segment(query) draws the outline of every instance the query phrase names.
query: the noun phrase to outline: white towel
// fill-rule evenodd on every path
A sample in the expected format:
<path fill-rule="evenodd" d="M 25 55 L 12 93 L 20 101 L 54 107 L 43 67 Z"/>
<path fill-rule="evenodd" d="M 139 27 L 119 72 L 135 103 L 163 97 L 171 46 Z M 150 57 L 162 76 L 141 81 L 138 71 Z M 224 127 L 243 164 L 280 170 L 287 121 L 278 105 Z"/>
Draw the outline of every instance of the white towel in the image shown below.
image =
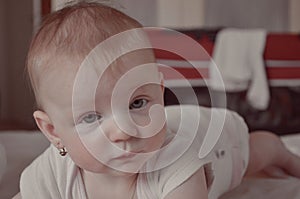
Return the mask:
<path fill-rule="evenodd" d="M 266 35 L 266 31 L 261 29 L 250 29 L 252 30 L 228 28 L 221 31 L 218 34 L 213 55 L 214 61 L 209 68 L 210 79 L 209 84 L 212 89 L 220 91 L 226 91 L 233 92 L 248 89 L 247 96 L 248 103 L 258 110 L 264 110 L 268 108 L 270 96 L 268 84 L 263 58 L 263 54 L 265 46 Z"/>

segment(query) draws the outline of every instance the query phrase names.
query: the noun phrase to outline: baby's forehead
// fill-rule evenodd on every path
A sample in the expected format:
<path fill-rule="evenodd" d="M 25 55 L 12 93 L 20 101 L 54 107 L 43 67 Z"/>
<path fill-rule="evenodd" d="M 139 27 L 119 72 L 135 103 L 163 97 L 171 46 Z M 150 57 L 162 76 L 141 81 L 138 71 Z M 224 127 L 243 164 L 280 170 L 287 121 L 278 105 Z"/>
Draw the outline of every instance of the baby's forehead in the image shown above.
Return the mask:
<path fill-rule="evenodd" d="M 126 73 L 137 68 L 147 65 L 146 69 L 151 70 L 157 70 L 156 61 L 152 49 L 141 49 L 119 55 L 112 53 L 103 55 L 103 53 L 95 53 L 91 56 L 87 56 L 81 64 L 78 69 L 78 73 L 84 73 L 80 76 L 86 77 L 84 74 L 88 74 L 92 75 L 95 74 L 99 79 L 105 75 L 107 78 L 118 79 Z M 145 74 L 139 74 L 142 75 L 147 75 Z"/>
<path fill-rule="evenodd" d="M 73 92 L 76 90 L 80 91 L 80 95 L 84 95 L 85 92 L 89 92 L 89 89 L 95 88 L 95 90 L 102 92 L 108 88 L 115 87 L 119 81 L 119 86 L 123 84 L 130 85 L 133 87 L 138 87 L 148 83 L 146 82 L 155 82 L 159 83 L 159 76 L 152 50 L 148 49 L 131 52 L 126 54 L 125 54 L 117 59 L 108 66 L 103 65 L 104 61 L 100 59 L 94 59 L 79 63 L 71 59 L 69 59 L 56 65 L 57 67 L 48 73 L 43 79 L 43 90 L 47 92 L 48 98 L 57 103 L 66 105 L 72 101 Z M 145 80 L 148 78 L 153 80 Z M 65 99 L 61 97 L 65 95 Z"/>

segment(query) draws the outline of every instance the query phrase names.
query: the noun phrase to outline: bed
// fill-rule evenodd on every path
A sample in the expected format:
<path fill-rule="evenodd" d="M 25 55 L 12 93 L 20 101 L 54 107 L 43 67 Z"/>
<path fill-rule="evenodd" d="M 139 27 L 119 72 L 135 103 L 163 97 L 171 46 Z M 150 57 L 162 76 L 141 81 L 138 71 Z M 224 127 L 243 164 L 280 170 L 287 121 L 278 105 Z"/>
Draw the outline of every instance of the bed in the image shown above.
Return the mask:
<path fill-rule="evenodd" d="M 0 141 L 5 148 L 5 155 L 7 162 L 3 177 L 0 183 L 0 199 L 9 199 L 19 191 L 18 185 L 20 174 L 25 167 L 49 145 L 49 143 L 43 135 L 38 131 L 2 131 L 0 134 Z M 262 178 L 260 179 L 250 179 L 244 180 L 240 186 L 222 197 L 222 199 L 254 199 L 252 198 L 261 199 L 281 199 L 285 198 L 292 199 L 300 199 L 300 180 L 295 178 L 285 179 L 266 179 Z M 300 154 L 300 134 L 283 136 L 282 139 L 288 148 L 295 153 Z M 1 156 L 1 160 L 5 159 Z"/>

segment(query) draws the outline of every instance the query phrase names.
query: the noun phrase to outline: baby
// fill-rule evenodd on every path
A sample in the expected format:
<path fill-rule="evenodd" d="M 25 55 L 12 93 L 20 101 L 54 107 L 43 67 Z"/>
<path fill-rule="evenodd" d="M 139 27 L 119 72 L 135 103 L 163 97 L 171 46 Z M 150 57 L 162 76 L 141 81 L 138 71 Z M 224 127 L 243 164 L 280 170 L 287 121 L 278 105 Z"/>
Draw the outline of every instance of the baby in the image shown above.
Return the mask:
<path fill-rule="evenodd" d="M 164 107 L 163 98 L 164 88 L 162 76 L 158 70 L 153 53 L 145 32 L 137 21 L 110 7 L 99 3 L 78 3 L 53 13 L 45 19 L 41 27 L 34 37 L 28 53 L 27 67 L 37 102 L 38 110 L 34 112 L 35 121 L 52 145 L 21 173 L 20 192 L 15 198 L 32 199 L 72 199 L 117 198 L 124 199 L 148 199 L 205 198 L 216 199 L 222 194 L 237 186 L 245 175 L 253 175 L 263 170 L 280 177 L 288 174 L 300 177 L 300 160 L 285 149 L 279 138 L 271 133 L 263 132 L 252 133 L 249 138 L 248 130 L 243 120 L 235 113 L 222 109 L 211 109 L 190 105 Z M 217 140 L 210 139 L 215 132 Z M 214 120 L 216 125 L 210 125 Z M 204 144 L 210 148 L 204 149 Z M 217 126 L 221 126 L 219 133 Z"/>

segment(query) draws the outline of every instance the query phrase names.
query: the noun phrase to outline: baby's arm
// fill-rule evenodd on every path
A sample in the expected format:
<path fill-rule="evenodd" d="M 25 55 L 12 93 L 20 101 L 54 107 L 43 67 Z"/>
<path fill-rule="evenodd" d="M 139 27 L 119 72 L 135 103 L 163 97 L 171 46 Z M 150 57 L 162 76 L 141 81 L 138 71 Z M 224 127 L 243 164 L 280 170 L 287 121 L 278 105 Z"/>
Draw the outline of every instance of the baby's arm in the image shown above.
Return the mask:
<path fill-rule="evenodd" d="M 178 187 L 169 193 L 164 199 L 180 199 L 184 198 L 193 199 L 207 199 L 208 197 L 208 192 L 207 188 L 205 174 L 204 169 L 202 166 L 198 171 L 182 184 Z"/>
<path fill-rule="evenodd" d="M 249 164 L 246 173 L 249 176 L 254 175 L 258 172 L 263 171 L 272 176 L 273 177 L 286 177 L 285 172 L 290 175 L 300 178 L 300 158 L 289 151 L 287 149 L 282 142 L 279 137 L 272 133 L 264 131 L 258 131 L 250 134 L 250 153 Z"/>

